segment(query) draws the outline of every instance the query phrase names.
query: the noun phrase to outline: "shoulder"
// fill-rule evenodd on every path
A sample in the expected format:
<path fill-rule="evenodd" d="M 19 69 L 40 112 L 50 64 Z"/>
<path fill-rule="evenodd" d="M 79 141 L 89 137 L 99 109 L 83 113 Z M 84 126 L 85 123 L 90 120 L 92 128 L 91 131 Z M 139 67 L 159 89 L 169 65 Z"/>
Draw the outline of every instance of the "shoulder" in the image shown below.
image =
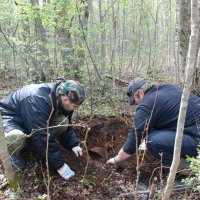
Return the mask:
<path fill-rule="evenodd" d="M 39 84 L 36 84 L 28 85 L 27 88 L 29 90 L 32 95 L 37 94 L 47 94 L 45 93 L 51 94 L 49 93 L 53 90 L 54 84 L 50 83 L 43 83 Z"/>
<path fill-rule="evenodd" d="M 182 94 L 182 87 L 181 89 L 178 85 L 172 84 L 160 84 L 159 87 L 154 87 L 147 92 L 144 99 L 146 99 L 148 101 L 154 101 L 156 97 L 157 100 L 162 100 L 164 98 L 171 98 L 171 96 L 176 96 Z"/>
<path fill-rule="evenodd" d="M 47 98 L 50 94 L 53 89 L 54 84 L 43 83 L 41 84 L 33 84 L 25 86 L 22 88 L 21 88 L 20 92 L 21 96 L 27 97 L 30 96 L 37 96 L 42 98 L 43 97 Z"/>
<path fill-rule="evenodd" d="M 54 84 L 43 83 L 41 84 L 34 84 L 28 85 L 22 88 L 20 92 L 23 100 L 28 99 L 34 103 L 40 102 L 41 103 L 45 103 L 45 102 L 49 104 L 51 96 L 50 95 L 53 91 Z M 54 100 L 53 98 L 52 100 Z"/>
<path fill-rule="evenodd" d="M 182 88 L 175 84 L 165 83 L 161 84 L 160 83 L 159 90 L 159 91 L 164 90 L 175 90 L 182 91 Z"/>

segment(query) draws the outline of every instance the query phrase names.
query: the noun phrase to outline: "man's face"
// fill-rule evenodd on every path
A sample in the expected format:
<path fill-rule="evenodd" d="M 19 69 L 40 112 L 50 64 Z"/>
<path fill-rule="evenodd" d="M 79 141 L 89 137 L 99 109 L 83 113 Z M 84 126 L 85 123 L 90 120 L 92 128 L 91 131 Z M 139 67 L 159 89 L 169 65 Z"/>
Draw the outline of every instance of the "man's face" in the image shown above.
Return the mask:
<path fill-rule="evenodd" d="M 66 111 L 71 111 L 76 110 L 80 107 L 79 106 L 72 103 L 70 101 L 68 97 L 64 95 L 61 95 L 60 98 L 60 106 Z"/>
<path fill-rule="evenodd" d="M 141 88 L 138 92 L 138 95 L 134 94 L 133 103 L 133 105 L 137 105 L 143 100 L 144 94 L 144 92 Z"/>

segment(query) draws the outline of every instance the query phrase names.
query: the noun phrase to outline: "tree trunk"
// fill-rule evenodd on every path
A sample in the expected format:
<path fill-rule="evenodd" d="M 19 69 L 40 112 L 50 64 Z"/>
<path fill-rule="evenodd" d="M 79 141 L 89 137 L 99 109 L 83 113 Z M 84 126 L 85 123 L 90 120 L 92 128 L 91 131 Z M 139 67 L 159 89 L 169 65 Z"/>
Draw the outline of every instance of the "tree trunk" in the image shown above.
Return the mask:
<path fill-rule="evenodd" d="M 180 58 L 180 62 L 181 76 L 183 77 L 185 70 L 186 62 L 186 58 L 188 50 L 189 42 L 189 36 L 191 31 L 190 22 L 189 24 L 191 14 L 190 13 L 190 4 L 191 0 L 183 0 L 179 1 L 179 3 L 180 8 L 179 11 L 179 28 L 180 28 L 179 32 L 180 50 L 179 54 Z"/>
<path fill-rule="evenodd" d="M 39 3 L 39 0 L 33 0 L 32 3 L 33 6 L 37 7 L 36 11 L 37 13 L 37 17 L 35 21 L 35 29 L 38 46 L 37 44 L 39 52 L 37 55 L 37 64 L 39 68 L 38 70 L 39 72 L 39 81 L 45 82 L 46 81 L 46 77 L 49 76 L 51 77 L 52 74 L 50 73 L 52 72 L 50 59 L 48 50 L 46 46 L 47 44 L 47 40 L 46 31 L 44 27 L 43 28 L 42 20 L 40 15 L 40 11 L 38 7 Z"/>
<path fill-rule="evenodd" d="M 16 178 L 15 176 L 14 169 L 12 168 L 10 156 L 7 148 L 7 143 L 4 135 L 4 131 L 2 122 L 2 118 L 0 114 L 0 158 L 3 165 L 4 171 L 5 174 L 8 182 L 10 186 L 15 188 L 16 190 L 17 188 Z"/>
<path fill-rule="evenodd" d="M 101 71 L 102 73 L 102 68 L 103 70 L 106 62 L 106 49 L 105 45 L 106 41 L 105 32 L 103 29 L 104 23 L 104 19 L 102 9 L 102 0 L 100 0 L 98 1 L 99 5 L 99 14 L 100 30 L 101 28 L 100 35 L 100 41 L 101 39 L 100 45 L 101 49 L 100 47 L 100 65 Z"/>
<path fill-rule="evenodd" d="M 180 4 L 179 0 L 176 0 L 176 17 L 175 32 L 175 36 L 174 53 L 175 60 L 176 76 L 176 83 L 179 83 L 180 81 L 180 55 L 179 57 L 180 53 L 180 35 L 179 37 L 180 33 L 179 34 L 180 30 L 180 7 L 179 3 Z"/>
<path fill-rule="evenodd" d="M 74 58 L 74 49 L 72 41 L 72 36 L 71 32 L 73 24 L 75 20 L 75 16 L 68 16 L 69 14 L 67 13 L 71 11 L 70 10 L 68 3 L 69 2 L 56 2 L 55 5 L 55 12 L 59 7 L 62 8 L 58 13 L 59 17 L 55 19 L 56 29 L 58 41 L 58 47 L 60 51 L 61 57 L 64 73 L 64 78 L 67 79 L 73 79 L 73 71 L 75 59 Z M 68 20 L 64 20 L 67 18 L 68 18 Z"/>
<path fill-rule="evenodd" d="M 191 33 L 189 43 L 189 48 L 187 56 L 187 62 L 185 79 L 185 83 L 183 92 L 181 100 L 180 110 L 178 120 L 177 130 L 175 144 L 174 150 L 174 154 L 169 176 L 167 180 L 167 184 L 165 189 L 164 192 L 163 200 L 168 200 L 171 194 L 175 178 L 176 172 L 178 168 L 180 157 L 184 127 L 186 114 L 188 105 L 188 101 L 192 84 L 193 77 L 195 68 L 196 56 L 197 47 L 197 43 L 199 32 L 199 24 L 198 3 L 199 5 L 198 0 L 191 0 Z"/>
<path fill-rule="evenodd" d="M 193 90 L 196 95 L 200 96 L 200 48 L 199 46 L 197 53 L 197 55 L 196 68 L 194 82 L 194 86 Z"/>
<path fill-rule="evenodd" d="M 111 46 L 114 48 L 112 48 L 111 57 L 111 73 L 113 78 L 112 81 L 112 89 L 113 95 L 114 97 L 116 93 L 115 89 L 116 91 L 115 78 L 114 80 L 115 74 L 115 66 L 114 66 L 116 50 L 116 45 L 117 29 L 117 23 L 116 19 L 115 8 L 114 2 L 115 1 L 111 0 L 112 12 L 112 23 L 113 33 L 113 37 L 112 41 L 113 41 Z"/>
<path fill-rule="evenodd" d="M 199 34 L 197 47 L 197 51 L 196 53 L 197 57 L 195 65 L 196 66 L 195 70 L 195 74 L 193 86 L 193 93 L 198 96 L 200 96 L 200 34 Z"/>
<path fill-rule="evenodd" d="M 74 51 L 73 48 L 71 35 L 69 29 L 65 28 L 60 28 L 58 31 L 60 42 L 60 47 L 61 55 L 64 71 L 64 77 L 70 79 L 72 79 L 72 70 L 74 65 L 74 61 L 73 59 L 74 55 Z M 71 23 L 73 20 L 74 19 L 71 19 Z"/>
<path fill-rule="evenodd" d="M 77 50 L 77 62 L 75 63 L 74 70 L 74 79 L 80 81 L 81 77 L 80 76 L 80 69 L 84 64 L 86 48 L 86 44 L 84 44 L 88 41 L 86 41 L 87 37 L 88 21 L 89 17 L 89 7 L 90 3 L 89 0 L 81 0 L 81 8 L 77 8 L 79 9 L 79 16 L 80 30 L 82 31 L 82 35 L 81 33 L 80 36 L 77 41 L 79 47 Z"/>
<path fill-rule="evenodd" d="M 37 62 L 34 50 L 32 48 L 32 42 L 33 44 L 31 36 L 30 27 L 28 23 L 24 21 L 22 21 L 22 29 L 23 29 L 22 33 L 22 37 L 24 41 L 28 41 L 27 42 L 24 47 L 24 50 L 23 51 L 26 56 L 26 59 L 29 61 L 30 65 L 28 65 L 26 69 L 26 74 L 28 78 L 29 76 L 29 72 L 31 67 L 34 67 L 32 68 L 37 69 L 34 71 L 38 71 L 37 70 L 38 65 L 37 67 Z M 25 69 L 20 68 L 20 73 L 23 74 L 24 70 Z M 23 82 L 23 79 L 21 74 L 21 82 Z"/>

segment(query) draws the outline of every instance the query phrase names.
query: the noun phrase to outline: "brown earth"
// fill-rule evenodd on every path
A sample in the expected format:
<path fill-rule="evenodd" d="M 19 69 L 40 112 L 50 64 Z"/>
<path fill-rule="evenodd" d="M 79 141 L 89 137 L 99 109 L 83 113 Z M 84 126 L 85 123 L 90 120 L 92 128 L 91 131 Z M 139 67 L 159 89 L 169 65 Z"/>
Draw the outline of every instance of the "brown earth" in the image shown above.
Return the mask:
<path fill-rule="evenodd" d="M 128 118 L 124 117 L 125 116 L 115 117 L 94 116 L 80 121 L 82 124 L 86 124 L 90 127 L 90 131 L 88 132 L 87 145 L 89 152 L 89 158 L 87 155 L 85 147 L 83 143 L 84 155 L 77 159 L 73 152 L 66 151 L 66 163 L 70 165 L 73 170 L 76 174 L 74 178 L 70 181 L 66 181 L 55 172 L 53 171 L 50 172 L 51 179 L 50 194 L 52 200 L 74 199 L 78 200 L 83 199 L 134 199 L 134 195 L 126 194 L 134 191 L 136 178 L 136 157 L 135 155 L 123 163 L 116 166 L 105 165 L 107 159 L 116 155 L 126 140 L 127 135 L 131 128 Z M 44 194 L 46 194 L 46 171 L 44 166 L 36 161 L 35 158 L 30 155 L 28 158 L 28 168 L 22 173 L 23 183 L 20 192 L 23 199 L 38 199 Z M 146 190 L 149 185 L 150 178 L 156 176 L 160 183 L 160 169 L 154 171 L 156 172 L 152 175 L 153 170 L 161 165 L 160 161 L 156 159 L 147 151 L 145 152 L 140 152 L 140 161 L 143 155 L 144 155 L 143 163 L 142 161 L 140 168 L 139 190 Z M 75 128 L 77 136 L 83 141 L 85 137 L 85 128 Z M 86 177 L 83 177 L 86 166 L 87 158 L 88 158 L 88 165 L 86 175 Z M 166 170 L 164 170 L 164 175 L 166 175 Z M 80 181 L 84 179 L 83 183 Z M 167 179 L 163 177 L 164 181 Z"/>

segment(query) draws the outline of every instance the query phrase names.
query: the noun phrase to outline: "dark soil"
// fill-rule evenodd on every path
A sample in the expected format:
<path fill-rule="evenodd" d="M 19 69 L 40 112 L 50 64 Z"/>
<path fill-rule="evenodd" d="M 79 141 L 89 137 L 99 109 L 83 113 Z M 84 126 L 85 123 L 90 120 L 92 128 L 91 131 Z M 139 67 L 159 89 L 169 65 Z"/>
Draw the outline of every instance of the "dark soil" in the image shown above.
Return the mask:
<path fill-rule="evenodd" d="M 133 195 L 127 194 L 134 191 L 136 178 L 136 157 L 135 155 L 123 163 L 115 166 L 106 165 L 106 160 L 116 155 L 126 140 L 127 135 L 131 128 L 125 117 L 106 117 L 101 116 L 97 117 L 93 117 L 81 120 L 81 124 L 86 124 L 91 128 L 88 134 L 87 143 L 87 147 L 89 151 L 88 166 L 86 175 L 82 184 L 83 177 L 87 161 L 87 154 L 84 145 L 82 146 L 84 149 L 84 155 L 78 159 L 73 152 L 67 151 L 65 152 L 66 158 L 66 163 L 73 169 L 76 174 L 74 178 L 70 181 L 66 181 L 56 172 L 50 171 L 51 180 L 50 193 L 52 200 L 74 199 L 78 200 L 86 199 L 134 199 Z M 34 157 L 30 156 L 28 158 L 28 168 L 22 172 L 23 183 L 20 192 L 23 198 L 38 199 L 44 194 L 46 194 L 46 171 L 44 165 L 38 163 Z M 149 185 L 150 178 L 156 176 L 160 183 L 160 170 L 155 170 L 152 176 L 153 170 L 161 165 L 160 161 L 154 158 L 148 151 L 144 152 L 140 151 L 140 160 L 144 157 L 140 167 L 140 177 L 139 190 L 146 190 Z M 77 136 L 83 141 L 85 137 L 85 128 L 75 128 Z M 166 175 L 167 171 L 165 169 L 163 175 Z"/>

